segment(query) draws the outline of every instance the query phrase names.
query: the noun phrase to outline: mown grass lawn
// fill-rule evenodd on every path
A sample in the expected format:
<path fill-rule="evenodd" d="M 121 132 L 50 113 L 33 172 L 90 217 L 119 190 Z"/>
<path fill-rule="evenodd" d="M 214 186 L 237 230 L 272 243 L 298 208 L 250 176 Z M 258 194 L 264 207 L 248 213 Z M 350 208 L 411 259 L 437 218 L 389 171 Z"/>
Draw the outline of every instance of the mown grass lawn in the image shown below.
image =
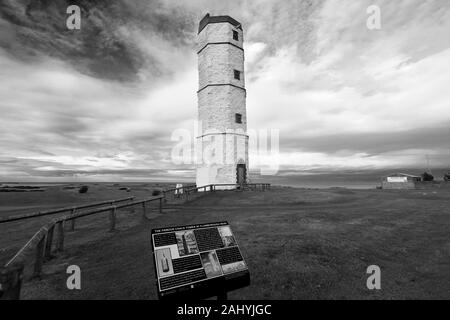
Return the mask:
<path fill-rule="evenodd" d="M 319 190 L 279 188 L 265 192 L 219 192 L 201 197 L 182 205 L 172 205 L 161 215 L 152 215 L 152 220 L 133 224 L 126 224 L 127 215 L 122 216 L 122 228 L 119 215 L 119 232 L 108 233 L 106 228 L 87 223 L 67 238 L 68 249 L 63 255 L 52 260 L 46 265 L 44 278 L 25 283 L 22 298 L 79 299 L 157 299 L 150 243 L 150 229 L 156 227 L 202 223 L 227 220 L 231 225 L 251 272 L 251 286 L 228 294 L 230 299 L 450 299 L 450 194 L 448 190 L 424 191 L 399 191 L 335 189 Z M 71 264 L 80 265 L 82 272 L 82 290 L 67 291 L 65 268 Z M 378 265 L 381 269 L 381 290 L 369 291 L 366 286 L 368 265 Z"/>

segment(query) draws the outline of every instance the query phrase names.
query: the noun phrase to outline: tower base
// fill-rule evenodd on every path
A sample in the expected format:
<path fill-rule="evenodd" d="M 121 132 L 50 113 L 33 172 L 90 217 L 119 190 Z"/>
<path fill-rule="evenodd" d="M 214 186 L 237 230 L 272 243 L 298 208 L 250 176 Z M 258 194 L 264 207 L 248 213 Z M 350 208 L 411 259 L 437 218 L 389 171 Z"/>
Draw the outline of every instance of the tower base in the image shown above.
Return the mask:
<path fill-rule="evenodd" d="M 236 184 L 243 184 L 247 183 L 247 175 L 246 168 L 245 164 L 237 164 L 235 165 L 228 165 L 222 166 L 216 165 L 210 166 L 198 167 L 196 171 L 196 181 L 197 187 L 200 187 L 213 184 L 216 185 L 215 190 L 231 190 L 236 188 Z M 225 185 L 221 186 L 220 184 L 229 184 L 229 186 Z"/>

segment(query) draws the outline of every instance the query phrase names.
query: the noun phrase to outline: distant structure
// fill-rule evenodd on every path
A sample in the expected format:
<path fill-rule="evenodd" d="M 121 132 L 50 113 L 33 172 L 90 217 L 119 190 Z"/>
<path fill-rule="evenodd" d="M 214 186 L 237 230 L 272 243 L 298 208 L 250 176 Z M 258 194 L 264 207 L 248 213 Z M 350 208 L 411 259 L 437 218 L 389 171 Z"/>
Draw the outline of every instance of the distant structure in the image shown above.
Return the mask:
<path fill-rule="evenodd" d="M 197 187 L 212 184 L 245 184 L 248 179 L 248 145 L 244 67 L 243 30 L 239 22 L 228 16 L 211 16 L 207 14 L 200 22 L 198 32 L 198 57 L 199 79 L 198 102 L 198 119 L 201 127 L 197 141 L 197 156 L 196 181 Z M 231 187 L 221 187 L 226 189 Z"/>
<path fill-rule="evenodd" d="M 413 175 L 402 173 L 395 173 L 382 178 L 382 189 L 415 189 L 416 187 L 416 183 L 422 181 L 422 177 Z"/>

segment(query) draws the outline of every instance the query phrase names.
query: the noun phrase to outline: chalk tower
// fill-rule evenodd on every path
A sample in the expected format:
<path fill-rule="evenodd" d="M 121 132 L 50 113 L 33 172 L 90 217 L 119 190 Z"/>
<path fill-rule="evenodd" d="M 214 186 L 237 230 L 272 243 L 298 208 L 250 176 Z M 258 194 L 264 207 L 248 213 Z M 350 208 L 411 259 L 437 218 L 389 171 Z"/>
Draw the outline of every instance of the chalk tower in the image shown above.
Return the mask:
<path fill-rule="evenodd" d="M 196 148 L 197 155 L 196 182 L 197 186 L 203 186 L 213 184 L 244 184 L 248 182 L 248 145 L 244 67 L 243 30 L 239 22 L 228 16 L 211 16 L 207 14 L 200 22 L 198 32 L 198 64 L 199 72 L 198 113 L 199 127 Z M 227 189 L 234 188 L 233 186 L 223 186 L 216 189 Z"/>

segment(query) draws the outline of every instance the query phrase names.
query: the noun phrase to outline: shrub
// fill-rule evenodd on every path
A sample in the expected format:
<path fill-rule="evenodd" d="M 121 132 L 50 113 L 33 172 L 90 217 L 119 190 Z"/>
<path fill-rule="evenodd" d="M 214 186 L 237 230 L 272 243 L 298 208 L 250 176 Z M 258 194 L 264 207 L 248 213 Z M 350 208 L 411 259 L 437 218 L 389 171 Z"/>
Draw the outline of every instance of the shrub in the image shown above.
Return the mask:
<path fill-rule="evenodd" d="M 161 195 L 162 191 L 161 189 L 154 189 L 152 192 L 152 196 L 156 196 Z"/>
<path fill-rule="evenodd" d="M 88 189 L 88 186 L 81 186 L 79 190 L 79 193 L 87 193 Z"/>
<path fill-rule="evenodd" d="M 450 181 L 450 173 L 448 173 L 444 175 L 444 181 Z"/>
<path fill-rule="evenodd" d="M 422 175 L 423 182 L 424 181 L 432 181 L 434 180 L 434 176 L 429 173 L 425 172 Z"/>

